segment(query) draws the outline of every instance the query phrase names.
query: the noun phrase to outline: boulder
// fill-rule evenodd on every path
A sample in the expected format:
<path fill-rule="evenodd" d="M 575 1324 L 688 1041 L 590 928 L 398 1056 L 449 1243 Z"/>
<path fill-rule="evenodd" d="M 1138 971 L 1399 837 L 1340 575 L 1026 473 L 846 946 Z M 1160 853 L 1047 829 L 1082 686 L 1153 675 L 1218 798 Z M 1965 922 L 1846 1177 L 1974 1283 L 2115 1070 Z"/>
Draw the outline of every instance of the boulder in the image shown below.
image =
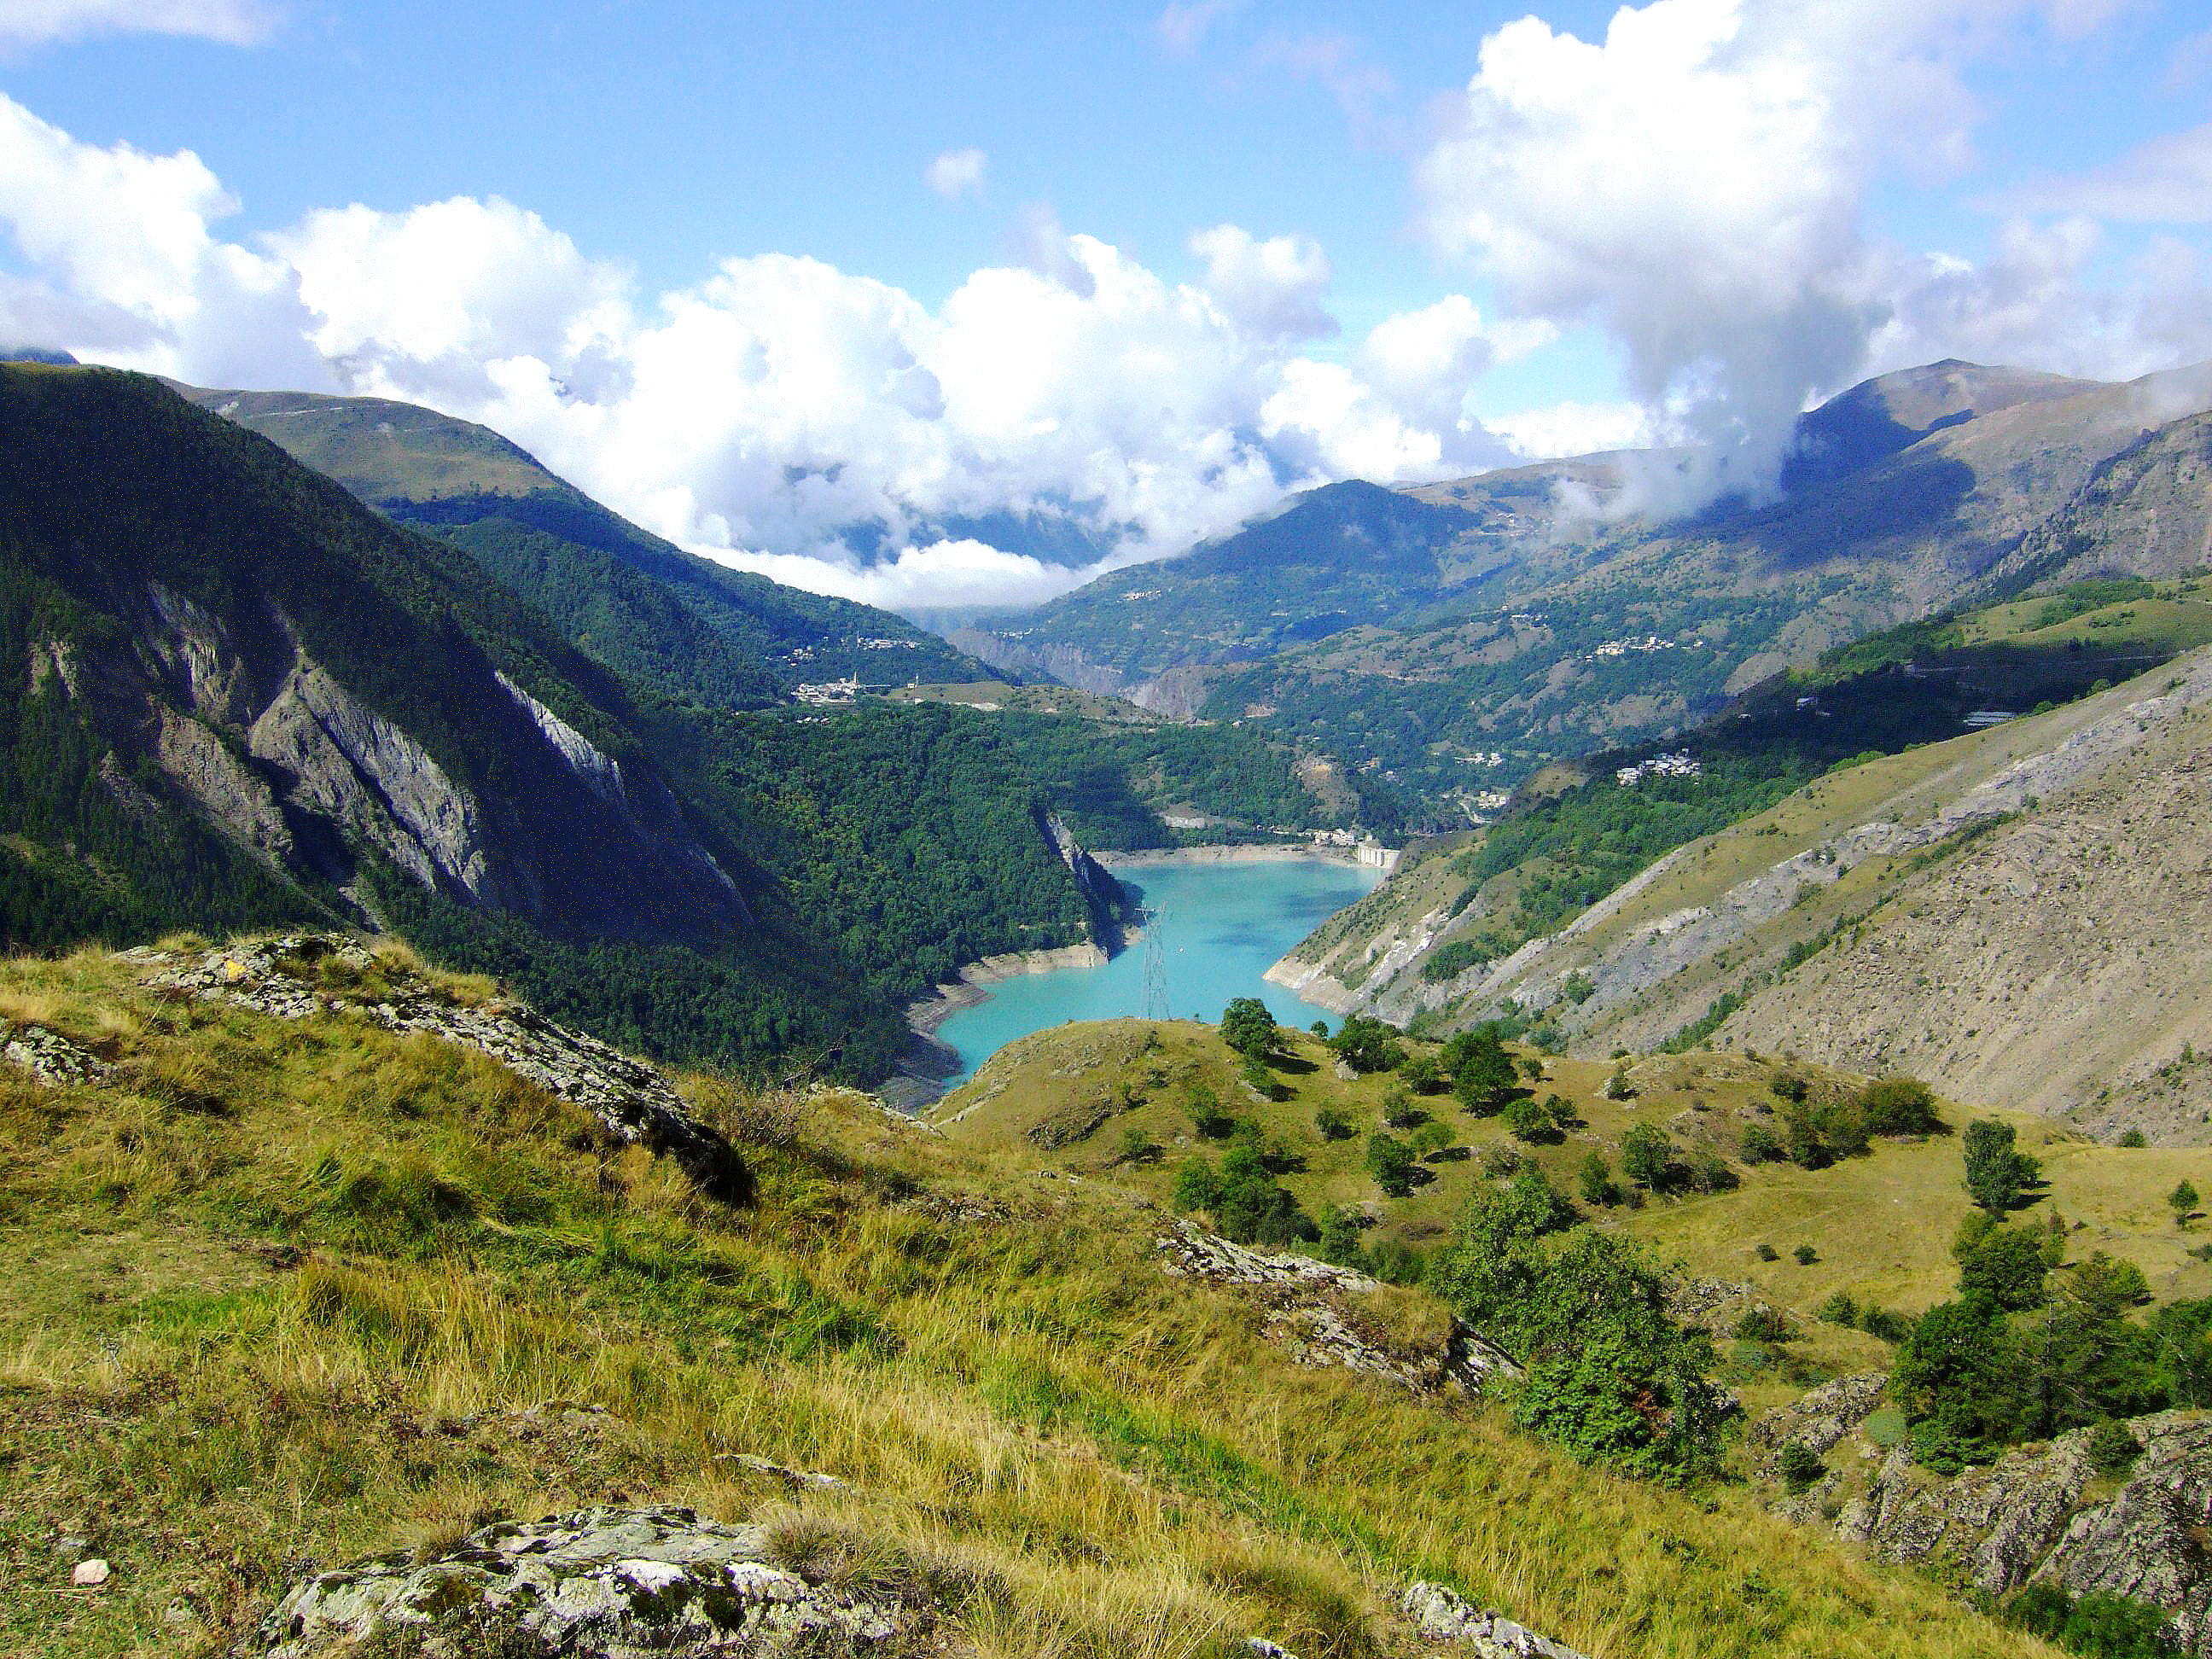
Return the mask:
<path fill-rule="evenodd" d="M 0 1059 L 29 1074 L 33 1080 L 49 1088 L 99 1082 L 109 1075 L 111 1068 L 96 1057 L 55 1032 L 34 1024 L 11 1026 L 0 1021 Z"/>
<path fill-rule="evenodd" d="M 599 1509 L 484 1527 L 453 1549 L 422 1561 L 405 1553 L 380 1556 L 301 1581 L 286 1594 L 242 1652 L 253 1659 L 322 1659 L 374 1639 L 410 1643 L 428 1659 L 467 1659 L 478 1653 L 568 1655 L 572 1659 L 659 1659 L 880 1650 L 922 1628 L 927 1610 L 815 1583 L 773 1562 L 762 1529 L 722 1526 L 682 1508 Z"/>
<path fill-rule="evenodd" d="M 1587 1656 L 1540 1636 L 1495 1612 L 1479 1608 L 1445 1586 L 1425 1581 L 1411 1584 L 1401 1598 L 1401 1608 L 1428 1641 L 1449 1644 L 1475 1659 L 1589 1659 Z"/>

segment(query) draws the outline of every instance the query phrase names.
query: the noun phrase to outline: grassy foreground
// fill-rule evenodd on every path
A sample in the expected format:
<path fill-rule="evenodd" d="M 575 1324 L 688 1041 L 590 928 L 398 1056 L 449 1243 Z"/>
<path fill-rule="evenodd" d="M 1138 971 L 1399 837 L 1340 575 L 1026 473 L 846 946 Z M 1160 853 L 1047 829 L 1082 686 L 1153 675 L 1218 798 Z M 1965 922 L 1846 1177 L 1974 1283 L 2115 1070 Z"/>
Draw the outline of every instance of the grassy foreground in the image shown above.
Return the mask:
<path fill-rule="evenodd" d="M 1260 1633 L 1309 1658 L 1414 1652 L 1387 1602 L 1407 1579 L 1431 1576 L 1601 1656 L 2045 1655 L 1909 1574 L 1875 1569 L 1770 1516 L 1741 1488 L 1674 1495 L 1576 1467 L 1477 1407 L 1425 1402 L 1346 1374 L 1302 1369 L 1259 1339 L 1249 1304 L 1164 1278 L 1149 1260 L 1162 1216 L 1133 1190 L 1052 1174 L 1021 1149 L 964 1147 L 892 1119 L 856 1096 L 759 1097 L 700 1076 L 685 1091 L 743 1146 L 759 1178 L 756 1206 L 732 1210 L 702 1196 L 672 1165 L 612 1144 L 591 1118 L 477 1055 L 333 1013 L 294 1023 L 155 992 L 125 959 L 88 954 L 0 965 L 0 1018 L 48 1024 L 116 1065 L 106 1084 L 48 1091 L 0 1066 L 0 1230 L 13 1270 L 0 1278 L 0 1650 L 28 1655 L 222 1654 L 301 1568 L 400 1544 L 434 1548 L 486 1519 L 595 1502 L 682 1501 L 724 1520 L 767 1516 L 803 1571 L 924 1586 L 949 1609 L 945 1647 L 986 1655 L 1228 1656 Z M 116 1567 L 106 1589 L 72 1592 L 56 1534 L 83 1536 Z M 738 1460 L 747 1454 L 840 1476 L 848 1490 L 798 1493 Z M 1381 1301 L 1377 1319 L 1434 1330 L 1435 1309 L 1409 1291 Z M 458 999 L 494 988 L 445 981 Z"/>

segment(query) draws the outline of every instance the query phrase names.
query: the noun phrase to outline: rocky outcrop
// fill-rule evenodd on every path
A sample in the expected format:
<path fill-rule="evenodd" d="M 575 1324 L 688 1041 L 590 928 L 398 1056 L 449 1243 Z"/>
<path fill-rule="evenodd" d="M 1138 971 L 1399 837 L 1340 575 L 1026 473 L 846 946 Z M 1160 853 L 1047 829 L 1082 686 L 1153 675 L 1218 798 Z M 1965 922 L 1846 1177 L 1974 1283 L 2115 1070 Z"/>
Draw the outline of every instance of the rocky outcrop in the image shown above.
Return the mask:
<path fill-rule="evenodd" d="M 0 1060 L 29 1074 L 33 1080 L 49 1088 L 99 1082 L 110 1074 L 111 1068 L 98 1058 L 55 1032 L 36 1024 L 13 1026 L 0 1020 Z"/>
<path fill-rule="evenodd" d="M 929 1608 L 889 1596 L 814 1582 L 775 1561 L 771 1539 L 763 1528 L 721 1526 L 684 1508 L 599 1509 L 489 1526 L 427 1561 L 404 1553 L 379 1556 L 305 1579 L 286 1593 L 246 1651 L 253 1659 L 314 1659 L 346 1653 L 368 1640 L 414 1641 L 426 1659 L 464 1659 L 483 1652 L 556 1654 L 579 1659 L 652 1659 L 652 1656 L 767 1656 L 897 1650 L 927 1625 Z"/>
<path fill-rule="evenodd" d="M 2017 1449 L 1989 1465 L 1947 1477 L 1917 1466 L 1905 1445 L 1877 1446 L 1861 1432 L 1884 1400 L 1882 1375 L 1840 1378 L 1762 1418 L 1750 1432 L 1765 1474 L 1772 1478 L 1783 1445 L 1799 1443 L 1828 1460 L 1829 1474 L 1783 1507 L 1800 1522 L 1832 1522 L 1835 1532 L 1890 1561 L 1926 1565 L 1998 1597 L 2039 1579 L 2060 1583 L 2073 1595 L 2106 1591 L 2133 1597 L 2166 1610 L 2183 1652 L 2212 1659 L 2212 1418 L 2172 1412 L 2135 1419 L 2127 1425 L 2143 1449 L 2116 1492 L 2101 1484 L 2087 1430 L 2075 1431 L 2042 1447 Z"/>
<path fill-rule="evenodd" d="M 743 1161 L 725 1139 L 697 1120 L 662 1073 L 597 1039 L 547 1019 L 526 1005 L 512 1000 L 465 1006 L 403 967 L 380 961 L 354 941 L 317 935 L 296 935 L 218 949 L 189 959 L 143 950 L 129 953 L 135 961 L 156 969 L 151 982 L 199 996 L 230 1001 L 277 1018 L 298 1018 L 321 1012 L 354 1013 L 393 1031 L 420 1032 L 484 1054 L 550 1092 L 588 1109 L 617 1138 L 673 1158 L 708 1191 L 736 1202 L 750 1195 L 750 1182 Z M 356 994 L 346 989 L 346 976 L 377 969 L 375 990 Z"/>
<path fill-rule="evenodd" d="M 1518 1376 L 1521 1369 L 1501 1348 L 1455 1320 L 1443 1347 L 1424 1353 L 1392 1342 L 1358 1312 L 1357 1299 L 1379 1290 L 1378 1281 L 1352 1270 L 1296 1255 L 1267 1255 L 1239 1246 L 1183 1221 L 1158 1242 L 1165 1273 L 1234 1289 L 1255 1302 L 1262 1311 L 1262 1335 L 1286 1349 L 1298 1363 L 1319 1366 L 1339 1366 L 1388 1381 L 1417 1393 L 1432 1393 L 1450 1386 L 1477 1395 L 1494 1378 Z"/>
<path fill-rule="evenodd" d="M 1421 1636 L 1430 1641 L 1453 1644 L 1454 1650 L 1483 1659 L 1589 1659 L 1587 1656 L 1545 1638 L 1494 1612 L 1480 1609 L 1443 1585 L 1420 1581 L 1408 1587 L 1401 1601 L 1401 1610 L 1414 1623 Z"/>
<path fill-rule="evenodd" d="M 204 724 L 163 705 L 157 709 L 158 727 L 154 753 L 164 774 L 197 803 L 227 837 L 252 852 L 266 866 L 276 869 L 291 863 L 298 848 L 275 793 Z"/>

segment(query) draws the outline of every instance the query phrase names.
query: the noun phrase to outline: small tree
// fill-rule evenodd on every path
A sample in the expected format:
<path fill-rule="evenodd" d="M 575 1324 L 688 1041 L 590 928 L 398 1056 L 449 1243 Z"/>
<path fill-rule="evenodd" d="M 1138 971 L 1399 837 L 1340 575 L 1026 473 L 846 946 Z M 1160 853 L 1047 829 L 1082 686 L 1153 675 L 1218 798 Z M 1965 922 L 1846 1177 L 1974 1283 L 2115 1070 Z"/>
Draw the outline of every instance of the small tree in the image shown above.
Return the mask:
<path fill-rule="evenodd" d="M 1802 1494 L 1826 1476 L 1827 1469 L 1820 1455 L 1802 1442 L 1793 1439 L 1784 1443 L 1778 1460 L 1778 1468 L 1786 1492 L 1794 1496 Z"/>
<path fill-rule="evenodd" d="M 1160 1149 L 1149 1133 L 1137 1126 L 1132 1125 L 1125 1131 L 1119 1158 L 1123 1163 L 1136 1164 L 1149 1163 L 1158 1160 Z"/>
<path fill-rule="evenodd" d="M 1754 1164 L 1784 1160 L 1787 1156 L 1781 1143 L 1772 1133 L 1762 1125 L 1752 1123 L 1744 1129 L 1741 1142 L 1741 1152 L 1745 1163 Z"/>
<path fill-rule="evenodd" d="M 1880 1136 L 1926 1135 L 1938 1133 L 1942 1126 L 1936 1113 L 1932 1092 L 1920 1081 L 1906 1076 L 1893 1076 L 1869 1084 L 1860 1093 L 1857 1103 L 1867 1132 Z"/>
<path fill-rule="evenodd" d="M 1174 1206 L 1178 1212 L 1188 1212 L 1213 1208 L 1220 1195 L 1219 1179 L 1213 1165 L 1207 1159 L 1194 1156 L 1185 1161 L 1179 1170 L 1173 1195 Z"/>
<path fill-rule="evenodd" d="M 1189 1094 L 1188 1109 L 1195 1131 L 1202 1139 L 1225 1139 L 1233 1131 L 1234 1120 L 1221 1106 L 1217 1094 L 1210 1085 L 1201 1080 L 1193 1085 Z"/>
<path fill-rule="evenodd" d="M 1317 1109 L 1316 1120 L 1317 1129 L 1327 1140 L 1351 1139 L 1358 1132 L 1352 1119 L 1341 1108 L 1333 1105 L 1325 1105 Z"/>
<path fill-rule="evenodd" d="M 1363 1220 L 1356 1211 L 1333 1204 L 1324 1209 L 1320 1218 L 1318 1249 L 1322 1260 L 1364 1272 L 1370 1262 L 1361 1237 Z"/>
<path fill-rule="evenodd" d="M 2036 1163 L 2016 1151 L 2016 1133 L 2013 1126 L 1993 1120 L 1976 1120 L 1967 1126 L 1962 1144 L 1966 1185 L 1973 1201 L 1988 1213 L 2000 1217 L 2017 1205 L 2024 1188 L 2039 1172 Z"/>
<path fill-rule="evenodd" d="M 1395 1028 L 1375 1018 L 1357 1014 L 1348 1017 L 1340 1032 L 1328 1042 L 1330 1048 L 1356 1071 L 1364 1073 L 1392 1070 L 1404 1062 L 1407 1053 Z"/>
<path fill-rule="evenodd" d="M 1647 1190 L 1657 1191 L 1666 1185 L 1674 1160 L 1674 1148 L 1669 1137 L 1656 1125 L 1647 1123 L 1632 1126 L 1624 1137 L 1622 1144 L 1622 1169 L 1631 1180 Z"/>
<path fill-rule="evenodd" d="M 1552 1113 L 1533 1097 L 1524 1096 L 1511 1100 L 1505 1106 L 1503 1120 L 1507 1129 L 1516 1139 L 1531 1143 L 1556 1141 L 1560 1137 Z"/>
<path fill-rule="evenodd" d="M 1617 1101 L 1632 1098 L 1636 1092 L 1626 1060 L 1617 1061 L 1605 1085 L 1604 1092 L 1607 1099 Z"/>
<path fill-rule="evenodd" d="M 1515 1087 L 1518 1073 L 1494 1028 L 1487 1025 L 1473 1034 L 1465 1046 L 1455 1072 L 1454 1091 L 1462 1103 L 1471 1109 L 1483 1114 L 1497 1110 Z"/>
<path fill-rule="evenodd" d="M 1418 1161 L 1411 1146 L 1388 1133 L 1377 1133 L 1370 1139 L 1366 1156 L 1366 1169 L 1383 1192 L 1391 1197 L 1404 1196 L 1411 1191 Z"/>
<path fill-rule="evenodd" d="M 1420 1094 L 1438 1092 L 1444 1084 L 1437 1060 L 1432 1054 L 1422 1053 L 1411 1055 L 1396 1068 L 1397 1075 L 1412 1091 Z"/>
<path fill-rule="evenodd" d="M 1580 1195 L 1585 1202 L 1595 1206 L 1609 1207 L 1620 1202 L 1621 1195 L 1608 1160 L 1601 1152 L 1593 1150 L 1587 1154 L 1579 1167 L 1578 1180 Z"/>
<path fill-rule="evenodd" d="M 1263 1063 L 1276 1046 L 1276 1023 L 1265 1004 L 1257 998 L 1242 997 L 1232 1000 L 1226 1006 L 1218 1026 L 1224 1040 L 1233 1049 L 1249 1058 L 1255 1058 Z"/>
<path fill-rule="evenodd" d="M 2200 1194 L 2192 1183 L 2185 1177 L 2168 1196 L 2167 1202 L 2174 1212 L 2177 1225 L 2185 1227 L 2200 1200 Z"/>

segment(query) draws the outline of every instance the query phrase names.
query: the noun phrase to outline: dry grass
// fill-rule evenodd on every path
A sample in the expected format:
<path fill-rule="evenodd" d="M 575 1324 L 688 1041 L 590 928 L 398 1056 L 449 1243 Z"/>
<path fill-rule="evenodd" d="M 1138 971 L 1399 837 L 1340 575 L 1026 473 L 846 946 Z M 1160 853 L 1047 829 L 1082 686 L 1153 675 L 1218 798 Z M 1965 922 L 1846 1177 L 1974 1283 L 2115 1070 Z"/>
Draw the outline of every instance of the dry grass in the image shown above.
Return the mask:
<path fill-rule="evenodd" d="M 707 1079 L 686 1085 L 749 1140 L 762 1200 L 736 1212 L 492 1064 L 334 1016 L 287 1025 L 218 1006 L 160 1000 L 110 958 L 0 969 L 11 992 L 51 995 L 58 1027 L 89 1032 L 108 1010 L 125 1069 L 113 1086 L 45 1092 L 0 1076 L 0 1218 L 21 1269 L 0 1281 L 0 1650 L 25 1654 L 223 1653 L 301 1566 L 393 1547 L 434 1552 L 489 1517 L 595 1502 L 668 1501 L 769 1522 L 794 1565 L 943 1605 L 952 1648 L 985 1655 L 1224 1656 L 1261 1633 L 1312 1659 L 1413 1652 L 1388 1597 L 1412 1577 L 1442 1577 L 1582 1649 L 1607 1656 L 1969 1656 L 2033 1652 L 1913 1576 L 1874 1569 L 1769 1516 L 1741 1489 L 1684 1498 L 1577 1468 L 1484 1415 L 1294 1364 L 1256 1340 L 1249 1304 L 1165 1279 L 1149 1261 L 1158 1216 L 1123 1188 L 1049 1178 L 1031 1155 L 954 1146 L 845 1097 L 754 1103 Z M 98 1595 L 70 1594 L 52 1539 L 86 1535 L 118 1571 Z M 847 1491 L 797 1494 L 734 1460 L 739 1452 L 840 1476 Z M 1433 1332 L 1437 1310 L 1410 1292 L 1386 1318 Z"/>

